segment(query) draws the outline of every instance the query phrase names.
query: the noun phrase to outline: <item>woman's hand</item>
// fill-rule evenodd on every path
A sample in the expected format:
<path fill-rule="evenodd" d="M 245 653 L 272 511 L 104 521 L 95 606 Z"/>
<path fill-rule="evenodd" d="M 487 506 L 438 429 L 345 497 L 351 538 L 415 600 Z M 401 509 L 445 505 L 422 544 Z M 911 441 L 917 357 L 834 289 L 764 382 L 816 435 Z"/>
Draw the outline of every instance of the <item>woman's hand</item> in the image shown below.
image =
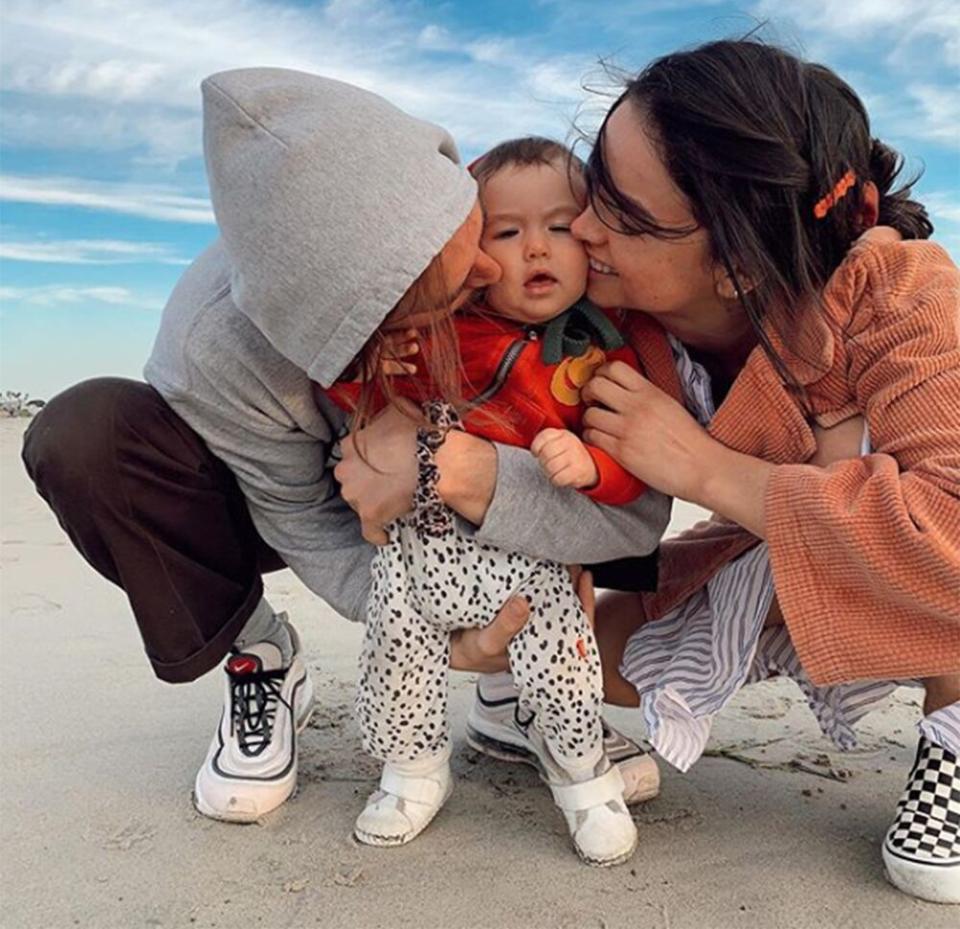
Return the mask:
<path fill-rule="evenodd" d="M 583 388 L 582 396 L 594 406 L 584 414 L 584 441 L 609 453 L 642 481 L 662 492 L 700 505 L 732 520 L 760 538 L 765 538 L 766 526 L 764 500 L 771 472 L 775 466 L 766 461 L 733 451 L 712 438 L 682 406 L 623 362 L 600 366 L 594 378 Z"/>
<path fill-rule="evenodd" d="M 416 458 L 416 431 L 422 419 L 416 406 L 402 397 L 394 400 L 401 408 L 388 407 L 367 426 L 342 441 L 342 461 L 336 467 L 334 473 L 341 486 L 342 497 L 360 516 L 363 537 L 374 544 L 385 545 L 388 539 L 384 527 L 411 510 L 418 477 Z M 481 524 L 494 493 L 496 478 L 496 452 L 492 443 L 464 432 L 451 431 L 436 454 L 440 477 L 437 489 L 445 503 L 475 525 Z M 359 449 L 363 450 L 366 462 L 360 457 Z"/>
<path fill-rule="evenodd" d="M 416 433 L 421 418 L 414 404 L 401 399 L 402 410 L 390 405 L 366 427 L 344 439 L 341 445 L 343 458 L 334 470 L 343 498 L 355 511 L 361 520 L 362 534 L 366 540 L 378 545 L 386 544 L 388 539 L 384 526 L 410 511 L 417 482 Z"/>
<path fill-rule="evenodd" d="M 622 361 L 601 366 L 583 389 L 582 396 L 591 406 L 584 415 L 584 440 L 611 455 L 640 480 L 669 495 L 695 501 L 709 470 L 711 457 L 721 448 L 682 406 Z"/>
<path fill-rule="evenodd" d="M 409 329 L 401 332 L 384 332 L 381 356 L 381 365 L 384 374 L 388 376 L 399 376 L 417 373 L 416 363 L 406 362 L 402 360 L 418 354 L 420 350 L 419 341 L 419 332 L 415 329 Z"/>

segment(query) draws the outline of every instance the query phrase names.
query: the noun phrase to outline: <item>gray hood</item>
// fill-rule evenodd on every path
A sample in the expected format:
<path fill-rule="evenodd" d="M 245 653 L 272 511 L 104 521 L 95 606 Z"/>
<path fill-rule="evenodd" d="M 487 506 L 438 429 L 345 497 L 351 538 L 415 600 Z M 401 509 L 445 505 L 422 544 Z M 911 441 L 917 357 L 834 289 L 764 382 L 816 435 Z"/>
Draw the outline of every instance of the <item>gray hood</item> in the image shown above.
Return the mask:
<path fill-rule="evenodd" d="M 464 221 L 476 198 L 475 182 L 459 164 L 456 146 L 447 131 L 409 116 L 376 95 L 344 83 L 292 70 L 259 68 L 216 73 L 203 82 L 205 156 L 213 206 L 230 264 L 233 301 L 281 354 L 323 386 L 331 386 L 394 305 Z"/>

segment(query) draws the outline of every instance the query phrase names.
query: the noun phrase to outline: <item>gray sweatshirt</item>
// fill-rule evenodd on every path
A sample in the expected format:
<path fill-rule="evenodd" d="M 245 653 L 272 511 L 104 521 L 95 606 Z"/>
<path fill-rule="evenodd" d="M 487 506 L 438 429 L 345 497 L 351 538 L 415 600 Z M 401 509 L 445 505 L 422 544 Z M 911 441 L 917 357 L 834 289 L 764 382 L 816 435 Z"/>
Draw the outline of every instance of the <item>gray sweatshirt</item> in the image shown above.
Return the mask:
<path fill-rule="evenodd" d="M 342 499 L 332 473 L 331 449 L 344 424 L 344 414 L 331 403 L 316 404 L 310 380 L 329 386 L 337 379 L 409 286 L 465 220 L 477 196 L 474 181 L 460 166 L 454 142 L 443 129 L 408 116 L 377 96 L 340 82 L 289 70 L 265 68 L 223 72 L 203 81 L 205 159 L 220 238 L 188 267 L 168 301 L 144 377 L 234 472 L 259 532 L 311 590 L 348 618 L 363 620 L 373 548 L 362 539 L 357 518 Z M 499 446 L 496 494 L 476 537 L 487 543 L 569 563 L 607 560 L 652 551 L 667 524 L 669 500 L 649 492 L 627 507 L 602 507 L 575 491 L 553 488 L 528 450 Z"/>

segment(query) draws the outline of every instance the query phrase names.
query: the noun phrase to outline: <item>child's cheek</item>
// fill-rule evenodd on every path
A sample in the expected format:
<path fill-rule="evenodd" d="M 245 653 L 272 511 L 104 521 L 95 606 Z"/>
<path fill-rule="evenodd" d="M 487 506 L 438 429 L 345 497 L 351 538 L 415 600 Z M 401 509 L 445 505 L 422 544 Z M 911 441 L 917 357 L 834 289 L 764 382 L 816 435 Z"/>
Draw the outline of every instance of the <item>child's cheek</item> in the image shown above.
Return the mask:
<path fill-rule="evenodd" d="M 502 315 L 509 316 L 509 302 L 507 296 L 505 284 L 502 282 L 489 286 L 486 290 L 486 302 L 490 309 Z"/>
<path fill-rule="evenodd" d="M 584 246 L 580 242 L 575 240 L 569 256 L 569 264 L 571 275 L 577 282 L 581 289 L 586 290 L 589 266 L 589 261 Z"/>

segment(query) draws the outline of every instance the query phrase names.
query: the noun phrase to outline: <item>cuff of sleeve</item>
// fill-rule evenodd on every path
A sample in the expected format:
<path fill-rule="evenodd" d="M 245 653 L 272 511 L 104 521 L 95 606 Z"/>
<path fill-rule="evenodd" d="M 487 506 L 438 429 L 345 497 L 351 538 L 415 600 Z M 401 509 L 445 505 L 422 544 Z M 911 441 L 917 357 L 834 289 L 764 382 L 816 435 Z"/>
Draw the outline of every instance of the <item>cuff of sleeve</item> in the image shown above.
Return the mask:
<path fill-rule="evenodd" d="M 372 584 L 372 579 L 368 576 L 349 614 L 346 618 L 353 622 L 365 623 L 367 619 L 369 595 Z"/>
<path fill-rule="evenodd" d="M 587 450 L 597 469 L 598 477 L 597 483 L 588 488 L 581 488 L 579 492 L 595 502 L 613 506 L 620 506 L 630 503 L 642 494 L 647 489 L 645 484 L 638 479 L 607 455 L 599 450 L 587 446 Z"/>

